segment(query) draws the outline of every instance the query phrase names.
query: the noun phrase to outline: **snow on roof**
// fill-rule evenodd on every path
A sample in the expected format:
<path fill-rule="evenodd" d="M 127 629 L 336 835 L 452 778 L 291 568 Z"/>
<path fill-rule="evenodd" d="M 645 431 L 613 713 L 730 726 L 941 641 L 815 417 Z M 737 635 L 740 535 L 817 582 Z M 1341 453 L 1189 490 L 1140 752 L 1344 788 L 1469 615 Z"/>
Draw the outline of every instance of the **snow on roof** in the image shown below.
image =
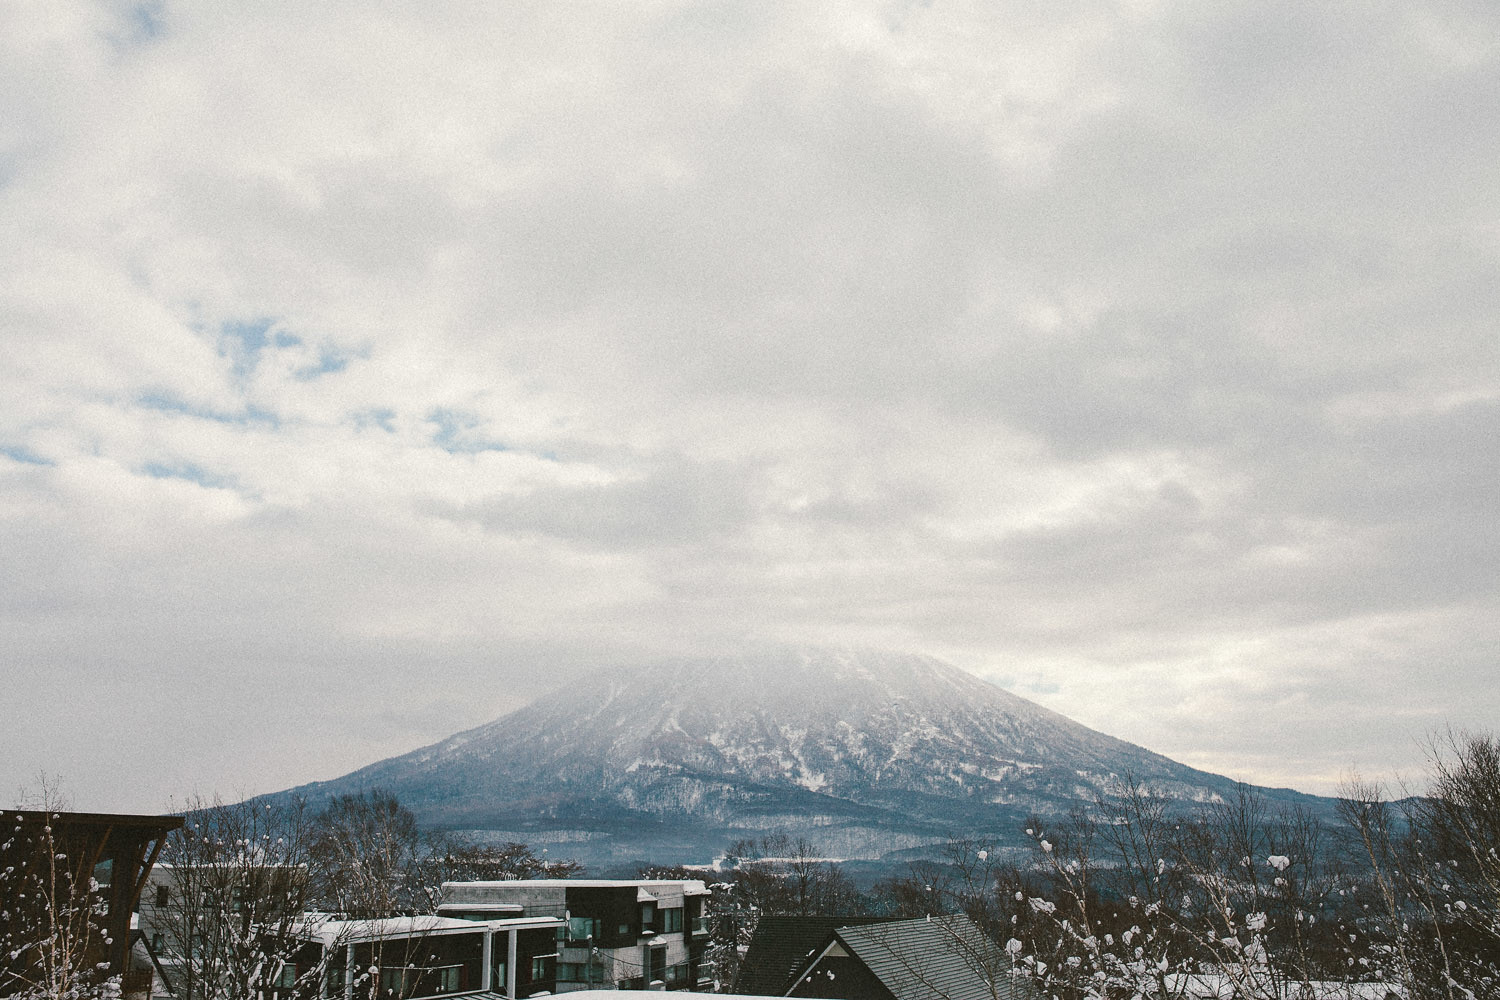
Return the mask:
<path fill-rule="evenodd" d="M 677 889 L 688 895 L 705 895 L 709 892 L 703 880 L 649 879 L 532 879 L 524 880 L 443 882 L 443 887 L 456 886 L 468 886 L 488 888 L 509 887 L 521 889 L 534 888 L 638 888 Z"/>
<path fill-rule="evenodd" d="M 306 940 L 316 940 L 325 945 L 341 942 L 345 943 L 463 933 L 482 933 L 513 928 L 561 926 L 562 921 L 555 917 L 517 917 L 478 921 L 448 917 L 423 915 L 372 919 L 347 920 L 313 916 L 300 921 L 296 929 L 298 936 Z"/>
<path fill-rule="evenodd" d="M 658 992 L 635 990 L 592 990 L 572 991 L 566 994 L 569 1000 L 618 1000 L 629 997 L 661 999 L 662 994 Z M 686 991 L 672 991 L 671 996 L 676 1000 L 683 998 L 712 997 L 722 999 L 723 994 Z M 737 1000 L 772 1000 L 772 998 L 762 995 L 742 995 Z"/>

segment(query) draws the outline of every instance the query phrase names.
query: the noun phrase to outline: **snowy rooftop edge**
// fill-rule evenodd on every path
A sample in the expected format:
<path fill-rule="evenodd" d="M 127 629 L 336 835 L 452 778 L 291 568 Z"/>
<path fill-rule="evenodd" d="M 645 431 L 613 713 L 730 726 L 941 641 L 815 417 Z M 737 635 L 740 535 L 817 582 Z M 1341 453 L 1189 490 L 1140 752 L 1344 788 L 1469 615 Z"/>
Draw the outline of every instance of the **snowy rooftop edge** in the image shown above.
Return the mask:
<path fill-rule="evenodd" d="M 466 886 L 489 888 L 505 887 L 524 888 L 651 888 L 657 889 L 679 888 L 686 894 L 708 894 L 705 881 L 694 879 L 532 879 L 528 880 L 459 881 L 446 881 L 442 883 L 443 888 Z"/>
<path fill-rule="evenodd" d="M 310 919 L 299 922 L 295 932 L 308 939 L 330 944 L 339 941 L 358 941 L 414 935 L 459 933 L 555 926 L 561 926 L 562 922 L 558 917 L 515 917 L 478 921 L 449 917 L 420 915 L 371 919 Z"/>

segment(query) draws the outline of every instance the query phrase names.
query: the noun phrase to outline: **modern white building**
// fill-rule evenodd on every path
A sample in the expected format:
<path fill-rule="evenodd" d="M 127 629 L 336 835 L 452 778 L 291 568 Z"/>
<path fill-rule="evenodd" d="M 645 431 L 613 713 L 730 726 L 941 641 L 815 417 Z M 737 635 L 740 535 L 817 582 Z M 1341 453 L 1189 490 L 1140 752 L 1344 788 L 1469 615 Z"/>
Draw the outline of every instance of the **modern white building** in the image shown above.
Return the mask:
<path fill-rule="evenodd" d="M 504 917 L 553 917 L 562 920 L 566 928 L 557 950 L 556 991 L 561 992 L 597 988 L 686 990 L 709 985 L 705 954 L 710 935 L 703 905 L 710 892 L 701 880 L 622 880 L 544 879 L 484 882 L 444 882 L 439 915 L 482 921 Z"/>
<path fill-rule="evenodd" d="M 306 942 L 286 976 L 290 996 L 312 1000 L 350 1000 L 377 997 L 383 1000 L 416 1000 L 474 995 L 490 998 L 522 998 L 556 991 L 557 945 L 565 925 L 556 917 L 516 917 L 486 920 L 459 919 L 439 916 L 410 916 L 363 920 L 322 919 L 311 915 L 298 935 Z"/>

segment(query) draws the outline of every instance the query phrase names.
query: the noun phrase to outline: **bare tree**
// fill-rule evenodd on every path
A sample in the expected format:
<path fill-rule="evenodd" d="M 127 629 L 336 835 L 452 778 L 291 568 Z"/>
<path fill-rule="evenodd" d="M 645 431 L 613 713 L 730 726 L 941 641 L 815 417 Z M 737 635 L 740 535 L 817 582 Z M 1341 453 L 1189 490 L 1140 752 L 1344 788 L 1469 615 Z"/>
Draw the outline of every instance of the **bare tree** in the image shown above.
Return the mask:
<path fill-rule="evenodd" d="M 1428 740 L 1429 787 L 1426 795 L 1408 795 L 1393 804 L 1379 786 L 1351 777 L 1342 790 L 1340 811 L 1358 839 L 1377 907 L 1365 924 L 1372 939 L 1371 959 L 1413 999 L 1470 1000 L 1500 994 L 1500 816 L 1500 742 L 1491 736 L 1451 732 Z"/>
<path fill-rule="evenodd" d="M 992 842 L 969 840 L 950 843 L 943 861 L 913 868 L 909 878 L 882 886 L 890 906 L 903 914 L 963 913 L 997 945 L 1011 969 L 1021 971 L 1048 996 L 1078 1000 L 1141 996 L 1168 1000 L 1198 995 L 1205 989 L 1244 1000 L 1280 1000 L 1299 995 L 1352 996 L 1383 973 L 1367 959 L 1375 941 L 1362 918 L 1369 894 L 1341 861 L 1322 824 L 1302 811 L 1274 810 L 1246 785 L 1210 808 L 1189 809 L 1141 783 L 1127 780 L 1088 810 L 1028 823 L 1029 861 L 1013 865 Z"/>
<path fill-rule="evenodd" d="M 1326 996 L 1355 992 L 1354 982 L 1375 978 L 1375 971 L 1359 961 L 1367 947 L 1356 922 L 1358 885 L 1329 849 L 1322 824 L 1302 811 L 1271 810 L 1258 792 L 1245 785 L 1211 808 L 1188 811 L 1138 783 L 1126 781 L 1113 797 L 1100 800 L 1093 814 L 1076 816 L 1053 836 L 1037 827 L 1031 831 L 1041 869 L 1050 875 L 1050 891 L 1026 902 L 1054 925 L 1052 941 L 1018 939 L 1009 946 L 1036 972 L 1037 980 L 1064 996 L 1103 997 L 1118 992 L 1166 998 L 1188 996 L 1207 988 L 1244 1000 L 1278 1000 L 1302 994 Z"/>
<path fill-rule="evenodd" d="M 301 800 L 280 803 L 246 802 L 227 805 L 217 800 L 190 802 L 184 827 L 171 836 L 141 906 L 141 928 L 159 961 L 170 992 L 181 1000 L 254 1000 L 263 991 L 289 988 L 316 977 L 318 970 L 296 968 L 296 955 L 308 920 L 302 915 L 307 900 L 312 830 L 307 808 Z"/>
<path fill-rule="evenodd" d="M 855 912 L 860 902 L 859 895 L 838 864 L 827 859 L 818 845 L 803 837 L 793 838 L 783 833 L 772 833 L 755 840 L 740 840 L 729 846 L 726 857 L 735 865 L 731 880 L 737 897 L 746 909 L 754 912 L 781 915 L 835 915 Z"/>
<path fill-rule="evenodd" d="M 750 944 L 761 916 L 851 915 L 860 912 L 865 901 L 838 864 L 825 858 L 820 847 L 808 839 L 775 832 L 756 839 L 742 839 L 729 844 L 724 859 L 729 869 L 721 880 L 710 884 L 711 896 L 708 904 L 711 932 L 710 959 L 720 982 L 732 982 L 737 972 L 739 955 Z"/>
<path fill-rule="evenodd" d="M 428 876 L 430 854 L 414 815 L 389 793 L 377 790 L 334 797 L 316 818 L 309 850 L 312 901 L 321 908 L 354 919 L 380 918 L 403 914 L 430 912 L 435 907 L 437 886 Z"/>

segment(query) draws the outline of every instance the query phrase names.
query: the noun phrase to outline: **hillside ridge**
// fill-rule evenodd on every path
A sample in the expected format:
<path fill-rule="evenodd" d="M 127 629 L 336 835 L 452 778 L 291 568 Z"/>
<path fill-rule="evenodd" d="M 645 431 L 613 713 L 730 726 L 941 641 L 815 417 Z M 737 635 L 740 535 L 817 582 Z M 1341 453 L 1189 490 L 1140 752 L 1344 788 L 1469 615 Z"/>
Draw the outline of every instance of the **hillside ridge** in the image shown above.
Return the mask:
<path fill-rule="evenodd" d="M 569 684 L 493 721 L 336 779 L 289 790 L 312 798 L 378 787 L 396 793 L 425 826 L 590 844 L 612 857 L 651 850 L 695 856 L 737 835 L 775 829 L 808 834 L 848 855 L 869 856 L 977 832 L 1011 835 L 1031 813 L 1049 815 L 1092 804 L 1128 775 L 1189 803 L 1212 803 L 1230 792 L 1236 783 L 1091 729 L 930 656 L 856 649 L 766 647 L 731 655 L 663 660 L 594 685 Z M 1270 789 L 1271 798 L 1314 805 L 1324 800 L 1283 789 Z"/>

